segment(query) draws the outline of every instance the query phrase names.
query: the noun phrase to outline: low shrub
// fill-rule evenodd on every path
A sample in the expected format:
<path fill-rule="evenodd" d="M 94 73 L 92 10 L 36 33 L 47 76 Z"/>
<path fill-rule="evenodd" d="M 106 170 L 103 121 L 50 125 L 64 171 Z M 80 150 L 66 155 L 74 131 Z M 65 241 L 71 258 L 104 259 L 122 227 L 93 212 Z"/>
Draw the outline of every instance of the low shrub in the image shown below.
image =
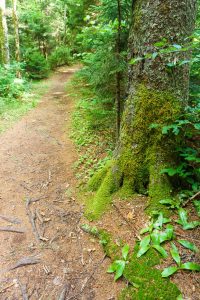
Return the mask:
<path fill-rule="evenodd" d="M 72 61 L 71 50 L 65 46 L 61 46 L 54 50 L 51 55 L 50 55 L 48 60 L 50 65 L 51 69 L 55 69 L 57 67 L 64 65 L 70 65 Z"/>
<path fill-rule="evenodd" d="M 42 54 L 40 52 L 36 51 L 34 52 L 30 52 L 26 54 L 25 59 L 26 63 L 25 68 L 28 74 L 28 76 L 29 78 L 38 80 L 40 79 L 47 78 L 49 74 L 50 69 L 49 64 Z"/>

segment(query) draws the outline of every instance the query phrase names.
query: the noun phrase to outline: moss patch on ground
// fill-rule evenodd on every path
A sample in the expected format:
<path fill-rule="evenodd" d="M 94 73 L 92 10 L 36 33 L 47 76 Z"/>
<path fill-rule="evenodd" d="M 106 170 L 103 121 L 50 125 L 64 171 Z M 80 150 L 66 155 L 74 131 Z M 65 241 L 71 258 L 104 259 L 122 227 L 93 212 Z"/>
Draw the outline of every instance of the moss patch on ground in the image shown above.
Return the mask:
<path fill-rule="evenodd" d="M 129 286 L 123 290 L 119 296 L 119 300 L 176 300 L 181 293 L 176 285 L 171 282 L 168 278 L 162 278 L 161 271 L 155 268 L 155 266 L 160 264 L 161 259 L 158 253 L 154 249 L 150 249 L 146 254 L 139 258 L 137 258 L 137 254 L 139 249 L 139 244 L 137 243 L 133 251 L 128 260 L 129 262 L 126 266 L 123 274 L 124 278 L 129 282 Z M 98 238 L 103 247 L 105 254 L 113 261 L 117 260 L 121 258 L 121 249 L 125 243 L 121 242 L 121 246 L 117 245 L 113 241 L 111 234 L 104 230 L 99 230 L 93 226 L 93 228 L 86 225 L 86 232 Z"/>
<path fill-rule="evenodd" d="M 139 258 L 137 258 L 138 244 L 137 244 L 131 257 L 129 263 L 126 267 L 124 272 L 124 276 L 126 280 L 130 283 L 129 287 L 123 290 L 119 298 L 121 300 L 129 300 L 127 299 L 136 300 L 176 300 L 181 293 L 175 284 L 174 284 L 168 279 L 161 277 L 161 271 L 154 267 L 160 263 L 160 258 L 156 251 L 150 249 L 146 254 Z"/>

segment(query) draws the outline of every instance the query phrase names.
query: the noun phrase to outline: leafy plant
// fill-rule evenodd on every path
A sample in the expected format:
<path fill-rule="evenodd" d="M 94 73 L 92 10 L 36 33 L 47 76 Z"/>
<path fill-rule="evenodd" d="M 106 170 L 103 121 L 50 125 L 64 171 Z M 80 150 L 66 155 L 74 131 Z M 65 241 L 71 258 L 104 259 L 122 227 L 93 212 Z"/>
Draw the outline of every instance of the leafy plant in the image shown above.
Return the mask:
<path fill-rule="evenodd" d="M 162 229 L 164 224 L 169 223 L 171 219 L 165 218 L 164 219 L 163 212 L 159 213 L 158 218 L 155 220 L 152 218 L 150 225 L 146 228 L 141 230 L 140 234 L 143 234 L 149 232 L 149 235 L 142 239 L 139 246 L 139 250 L 137 256 L 138 258 L 145 254 L 150 248 L 152 248 L 159 252 L 162 256 L 164 258 L 168 257 L 166 250 L 160 245 L 163 243 L 172 239 L 174 234 L 174 230 L 173 226 L 169 224 L 167 225 L 165 230 L 163 231 Z"/>
<path fill-rule="evenodd" d="M 170 252 L 173 259 L 176 262 L 177 266 L 172 266 L 164 269 L 162 273 L 162 277 L 168 277 L 172 275 L 178 271 L 181 270 L 185 270 L 196 271 L 200 272 L 200 265 L 197 264 L 192 262 L 187 262 L 182 264 L 178 249 L 177 248 L 175 245 L 176 244 L 171 243 L 171 247 Z"/>
<path fill-rule="evenodd" d="M 198 221 L 196 221 L 188 222 L 188 214 L 186 210 L 182 208 L 179 208 L 178 212 L 179 216 L 179 219 L 175 221 L 179 224 L 182 225 L 184 230 L 188 230 L 193 229 L 200 225 L 200 222 Z"/>
<path fill-rule="evenodd" d="M 117 281 L 123 274 L 125 267 L 128 262 L 128 260 L 127 260 L 130 248 L 129 245 L 126 244 L 122 249 L 122 259 L 120 260 L 115 260 L 110 266 L 107 271 L 109 273 L 115 273 L 115 275 L 114 280 Z"/>

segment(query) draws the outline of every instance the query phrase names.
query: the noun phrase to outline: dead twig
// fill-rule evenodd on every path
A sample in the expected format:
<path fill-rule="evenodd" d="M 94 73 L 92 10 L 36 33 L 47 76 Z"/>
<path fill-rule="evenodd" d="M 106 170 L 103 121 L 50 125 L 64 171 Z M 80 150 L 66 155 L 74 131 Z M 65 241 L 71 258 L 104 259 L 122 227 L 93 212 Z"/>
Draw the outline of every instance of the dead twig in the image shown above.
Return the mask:
<path fill-rule="evenodd" d="M 0 227 L 0 231 L 12 232 L 17 233 L 21 233 L 21 234 L 25 233 L 25 230 L 11 227 Z"/>
<path fill-rule="evenodd" d="M 65 300 L 67 295 L 68 295 L 69 291 L 69 287 L 66 283 L 63 288 L 59 297 L 58 296 L 58 300 Z"/>
<path fill-rule="evenodd" d="M 18 283 L 21 291 L 22 297 L 23 300 L 28 300 L 28 297 L 26 289 L 26 285 L 23 285 L 19 280 L 18 278 Z"/>
<path fill-rule="evenodd" d="M 26 257 L 21 259 L 15 264 L 15 265 L 9 268 L 9 270 L 13 270 L 18 268 L 21 267 L 27 266 L 30 265 L 34 265 L 39 263 L 42 261 L 39 258 L 35 257 Z"/>
<path fill-rule="evenodd" d="M 35 218 L 30 209 L 29 206 L 31 202 L 31 199 L 27 199 L 26 204 L 26 209 L 28 217 L 32 227 L 33 233 L 37 241 L 40 241 L 40 237 L 36 227 L 35 220 Z"/>
<path fill-rule="evenodd" d="M 2 215 L 0 215 L 0 218 L 10 223 L 17 224 L 21 224 L 21 221 L 17 218 L 9 217 Z"/>
<path fill-rule="evenodd" d="M 89 282 L 102 263 L 103 263 L 106 257 L 106 255 L 104 255 L 103 260 L 102 258 L 99 262 L 94 268 L 92 272 L 88 278 L 87 278 L 85 282 L 82 286 L 81 291 L 75 295 L 68 298 L 66 299 L 69 300 L 79 297 L 83 292 L 87 286 Z"/>
<path fill-rule="evenodd" d="M 185 202 L 184 202 L 183 206 L 186 206 L 189 202 L 193 200 L 197 197 L 200 196 L 200 191 L 199 191 L 191 197 Z"/>
<path fill-rule="evenodd" d="M 134 227 L 133 229 L 133 226 L 124 216 L 121 212 L 120 209 L 116 206 L 117 205 L 113 203 L 112 205 L 115 209 L 121 218 L 124 220 L 131 230 L 132 232 L 133 230 L 134 237 L 140 240 L 142 239 L 137 235 L 135 231 L 136 231 Z"/>
<path fill-rule="evenodd" d="M 15 285 L 15 283 L 13 283 L 5 287 L 0 290 L 0 293 L 4 293 L 6 290 Z"/>

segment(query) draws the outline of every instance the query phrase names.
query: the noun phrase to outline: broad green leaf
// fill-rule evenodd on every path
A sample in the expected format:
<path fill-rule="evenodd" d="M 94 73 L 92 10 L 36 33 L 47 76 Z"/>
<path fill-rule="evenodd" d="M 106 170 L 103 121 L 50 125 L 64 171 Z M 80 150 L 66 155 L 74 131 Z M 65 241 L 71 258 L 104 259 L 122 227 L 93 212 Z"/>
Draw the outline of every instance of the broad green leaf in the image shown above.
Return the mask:
<path fill-rule="evenodd" d="M 148 246 L 150 243 L 150 235 L 147 235 L 146 237 L 141 240 L 140 244 L 140 248 L 142 248 Z"/>
<path fill-rule="evenodd" d="M 179 243 L 186 248 L 192 250 L 190 251 L 199 252 L 199 249 L 192 243 L 186 240 L 178 240 Z"/>
<path fill-rule="evenodd" d="M 150 246 L 148 245 L 146 246 L 145 246 L 141 248 L 140 249 L 137 254 L 137 258 L 138 258 L 145 254 L 150 248 Z"/>
<path fill-rule="evenodd" d="M 180 257 L 177 247 L 174 245 L 176 244 L 171 243 L 171 247 L 172 247 L 170 250 L 170 252 L 172 256 L 172 257 L 178 265 L 179 267 L 181 263 L 181 261 Z"/>
<path fill-rule="evenodd" d="M 200 123 L 195 123 L 197 124 L 194 124 L 195 129 L 200 130 Z"/>
<path fill-rule="evenodd" d="M 152 59 L 154 59 L 158 56 L 158 52 L 154 52 L 152 55 Z"/>
<path fill-rule="evenodd" d="M 158 230 L 154 230 L 152 234 L 151 233 L 151 238 L 153 245 L 160 245 L 160 232 Z"/>
<path fill-rule="evenodd" d="M 198 200 L 196 200 L 193 202 L 198 215 L 200 218 L 200 201 Z"/>
<path fill-rule="evenodd" d="M 116 261 L 112 263 L 109 267 L 107 271 L 107 273 L 114 273 L 116 271 L 117 267 Z"/>
<path fill-rule="evenodd" d="M 181 208 L 180 207 L 178 211 L 179 217 L 181 219 L 177 220 L 177 223 L 182 224 L 180 225 L 186 226 L 188 224 L 188 220 L 187 211 L 185 209 Z"/>
<path fill-rule="evenodd" d="M 116 273 L 114 279 L 116 281 L 122 276 L 125 268 L 126 263 L 124 262 L 126 261 L 121 260 L 117 260 L 119 261 L 116 261 L 117 268 L 116 269 Z"/>
<path fill-rule="evenodd" d="M 163 258 L 167 258 L 168 256 L 168 255 L 165 249 L 159 245 L 153 245 L 153 248 L 157 250 L 162 256 Z"/>
<path fill-rule="evenodd" d="M 184 300 L 182 295 L 181 294 L 175 299 L 178 300 Z"/>
<path fill-rule="evenodd" d="M 122 248 L 122 256 L 125 261 L 126 261 L 130 248 L 131 247 L 127 244 L 123 246 L 125 247 Z"/>
<path fill-rule="evenodd" d="M 171 240 L 173 238 L 174 232 L 174 226 L 170 224 L 169 223 L 166 227 L 166 231 L 165 231 L 167 234 L 168 240 Z"/>
<path fill-rule="evenodd" d="M 149 227 L 142 229 L 140 232 L 141 235 L 145 233 L 149 232 Z"/>
<path fill-rule="evenodd" d="M 174 48 L 179 50 L 180 48 L 181 50 L 182 46 L 177 44 L 173 44 L 173 46 Z"/>
<path fill-rule="evenodd" d="M 162 277 L 168 277 L 175 273 L 177 270 L 178 272 L 178 267 L 173 266 L 171 267 L 165 268 L 162 273 Z"/>
<path fill-rule="evenodd" d="M 200 222 L 198 221 L 194 221 L 189 223 L 188 223 L 183 226 L 183 229 L 188 230 L 193 229 L 200 225 Z"/>
<path fill-rule="evenodd" d="M 200 265 L 192 262 L 186 262 L 188 263 L 181 264 L 180 268 L 183 269 L 194 271 L 196 271 L 200 272 Z"/>

